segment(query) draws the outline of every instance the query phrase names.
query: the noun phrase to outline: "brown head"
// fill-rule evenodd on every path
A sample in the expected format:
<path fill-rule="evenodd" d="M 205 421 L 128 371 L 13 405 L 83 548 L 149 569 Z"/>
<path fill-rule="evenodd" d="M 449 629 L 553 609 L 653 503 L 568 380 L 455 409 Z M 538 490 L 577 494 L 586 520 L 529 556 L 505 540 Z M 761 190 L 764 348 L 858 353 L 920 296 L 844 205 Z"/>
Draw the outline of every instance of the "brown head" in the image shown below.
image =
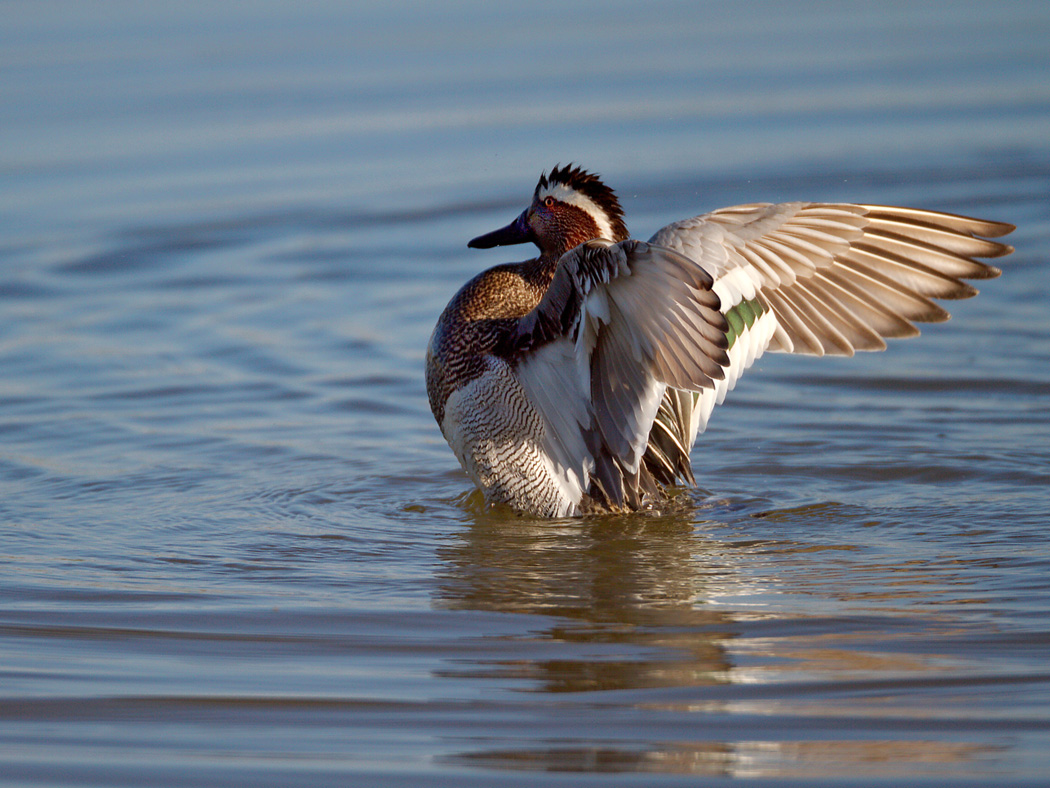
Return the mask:
<path fill-rule="evenodd" d="M 572 165 L 556 167 L 539 178 L 530 206 L 508 226 L 471 240 L 468 245 L 473 248 L 485 248 L 531 242 L 539 247 L 544 258 L 558 257 L 582 243 L 595 238 L 602 238 L 616 242 L 626 240 L 629 236 L 623 218 L 623 212 L 615 193 L 596 176 Z"/>

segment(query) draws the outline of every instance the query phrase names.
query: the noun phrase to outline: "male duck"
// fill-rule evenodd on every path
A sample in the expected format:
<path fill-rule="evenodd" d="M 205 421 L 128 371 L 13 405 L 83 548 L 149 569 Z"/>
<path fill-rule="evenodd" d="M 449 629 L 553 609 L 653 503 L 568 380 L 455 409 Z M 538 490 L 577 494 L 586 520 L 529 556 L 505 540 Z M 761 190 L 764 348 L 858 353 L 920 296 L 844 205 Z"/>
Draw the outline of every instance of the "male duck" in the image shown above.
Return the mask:
<path fill-rule="evenodd" d="M 978 291 L 960 280 L 993 278 L 1001 271 L 974 259 L 1008 255 L 1012 247 L 976 236 L 1000 237 L 1014 230 L 1013 225 L 909 208 L 800 202 L 735 206 L 670 224 L 646 242 L 630 240 L 616 195 L 594 175 L 568 165 L 540 177 L 530 205 L 511 225 L 471 240 L 468 246 L 481 248 L 531 242 L 541 250 L 536 259 L 493 267 L 464 284 L 441 315 L 427 348 L 426 379 L 431 409 L 452 449 L 489 503 L 503 503 L 529 514 L 557 517 L 658 506 L 665 486 L 680 480 L 694 483 L 689 454 L 693 441 L 744 370 L 766 350 L 821 355 L 885 349 L 884 338 L 918 335 L 912 321 L 938 322 L 950 316 L 931 300 L 972 297 Z"/>

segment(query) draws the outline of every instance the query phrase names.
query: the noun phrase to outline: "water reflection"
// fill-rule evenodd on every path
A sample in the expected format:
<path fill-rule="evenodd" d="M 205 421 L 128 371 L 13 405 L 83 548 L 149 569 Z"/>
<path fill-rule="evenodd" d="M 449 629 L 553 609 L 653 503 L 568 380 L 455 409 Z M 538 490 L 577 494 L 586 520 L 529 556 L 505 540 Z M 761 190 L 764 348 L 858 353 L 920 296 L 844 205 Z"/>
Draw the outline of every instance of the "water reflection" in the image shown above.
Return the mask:
<path fill-rule="evenodd" d="M 565 645 L 559 658 L 520 661 L 484 668 L 482 675 L 531 679 L 533 689 L 545 692 L 577 692 L 725 683 L 731 668 L 722 644 L 729 635 L 726 614 L 704 608 L 705 585 L 709 582 L 723 583 L 727 569 L 711 557 L 712 544 L 697 534 L 692 512 L 666 516 L 612 518 L 554 523 L 481 513 L 456 543 L 439 551 L 447 569 L 440 578 L 439 605 L 450 608 L 544 615 L 536 638 Z"/>
<path fill-rule="evenodd" d="M 451 608 L 543 615 L 534 637 L 560 646 L 554 657 L 541 656 L 444 672 L 447 676 L 527 680 L 525 690 L 546 693 L 583 693 L 715 685 L 727 682 L 731 667 L 723 644 L 730 635 L 726 614 L 704 608 L 705 585 L 723 582 L 727 569 L 716 559 L 713 544 L 696 533 L 693 511 L 667 516 L 608 518 L 591 521 L 544 522 L 481 512 L 455 543 L 439 552 L 446 569 L 441 578 L 439 604 Z M 710 774 L 725 774 L 730 747 L 719 741 L 668 744 L 651 742 L 628 721 L 628 734 L 591 731 L 555 742 L 532 742 L 530 746 L 483 748 L 454 755 L 449 761 L 491 768 L 567 772 L 660 772 Z M 614 744 L 596 740 L 607 736 L 620 740 Z M 587 715 L 595 718 L 603 712 L 590 710 Z"/>
<path fill-rule="evenodd" d="M 876 778 L 939 777 L 949 774 L 966 775 L 969 779 L 986 773 L 974 767 L 980 760 L 1003 755 L 1007 748 L 976 744 L 933 741 L 843 741 L 794 742 L 744 741 L 732 744 L 712 743 L 672 743 L 663 748 L 642 751 L 602 748 L 553 748 L 541 751 L 496 751 L 464 754 L 451 761 L 498 769 L 573 772 L 635 772 L 749 778 L 824 779 L 847 775 Z"/>
<path fill-rule="evenodd" d="M 434 675 L 452 680 L 490 681 L 495 692 L 509 688 L 538 699 L 511 702 L 529 722 L 525 729 L 512 717 L 483 736 L 451 739 L 446 762 L 489 769 L 558 772 L 599 772 L 814 778 L 847 774 L 889 777 L 974 774 L 1005 756 L 1002 747 L 989 746 L 983 734 L 930 714 L 913 701 L 926 692 L 934 660 L 913 653 L 910 670 L 901 658 L 882 653 L 883 668 L 868 668 L 887 677 L 874 695 L 834 668 L 873 656 L 884 647 L 879 623 L 868 620 L 866 637 L 838 621 L 826 632 L 817 619 L 796 620 L 708 602 L 760 592 L 742 562 L 756 543 L 717 541 L 697 527 L 705 512 L 695 507 L 672 515 L 558 522 L 536 521 L 466 506 L 473 512 L 468 526 L 438 552 L 442 565 L 436 607 L 535 616 L 536 627 L 516 637 L 512 658 L 481 655 L 446 664 Z M 798 555 L 799 543 L 765 543 L 768 554 Z M 814 676 L 837 674 L 837 681 L 814 681 Z"/>

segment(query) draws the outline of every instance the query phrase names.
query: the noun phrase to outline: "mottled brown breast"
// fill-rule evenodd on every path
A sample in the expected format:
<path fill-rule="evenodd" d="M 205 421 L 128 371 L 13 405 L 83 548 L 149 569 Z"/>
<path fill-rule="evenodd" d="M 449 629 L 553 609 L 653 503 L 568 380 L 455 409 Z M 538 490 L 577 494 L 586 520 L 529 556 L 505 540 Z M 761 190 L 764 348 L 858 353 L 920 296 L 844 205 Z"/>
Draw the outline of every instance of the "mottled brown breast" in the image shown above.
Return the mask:
<path fill-rule="evenodd" d="M 482 371 L 482 357 L 493 350 L 504 336 L 512 331 L 520 318 L 536 307 L 543 295 L 546 284 L 534 281 L 528 264 L 509 264 L 495 267 L 483 272 L 466 283 L 450 302 L 440 317 L 428 345 L 426 368 L 426 383 L 431 408 L 439 425 L 443 423 L 445 403 L 452 392 L 480 375 Z"/>

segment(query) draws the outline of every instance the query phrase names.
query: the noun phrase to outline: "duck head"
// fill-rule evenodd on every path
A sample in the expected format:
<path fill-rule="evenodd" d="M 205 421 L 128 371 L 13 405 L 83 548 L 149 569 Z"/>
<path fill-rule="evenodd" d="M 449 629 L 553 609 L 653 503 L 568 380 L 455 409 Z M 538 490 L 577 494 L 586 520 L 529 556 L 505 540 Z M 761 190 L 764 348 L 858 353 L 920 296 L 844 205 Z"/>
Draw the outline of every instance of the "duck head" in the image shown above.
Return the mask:
<path fill-rule="evenodd" d="M 623 211 L 614 192 L 595 175 L 571 165 L 555 168 L 540 177 L 529 207 L 507 226 L 471 240 L 467 245 L 472 248 L 487 248 L 531 242 L 538 246 L 544 257 L 558 257 L 582 243 L 595 238 L 602 238 L 617 242 L 629 238 L 623 218 Z"/>

